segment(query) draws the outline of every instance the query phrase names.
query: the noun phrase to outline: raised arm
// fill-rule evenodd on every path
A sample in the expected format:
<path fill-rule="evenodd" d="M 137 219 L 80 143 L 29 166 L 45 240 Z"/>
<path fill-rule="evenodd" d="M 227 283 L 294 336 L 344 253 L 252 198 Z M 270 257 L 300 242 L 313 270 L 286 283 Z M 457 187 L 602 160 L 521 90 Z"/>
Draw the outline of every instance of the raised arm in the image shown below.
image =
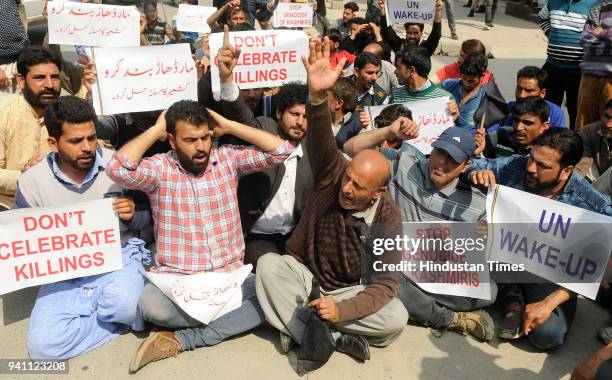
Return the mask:
<path fill-rule="evenodd" d="M 215 137 L 220 137 L 227 134 L 232 135 L 253 145 L 265 152 L 270 152 L 275 150 L 286 141 L 279 137 L 262 130 L 258 129 L 230 120 L 211 110 L 208 110 L 210 116 L 213 123 L 213 132 Z"/>
<path fill-rule="evenodd" d="M 331 116 L 327 102 L 327 92 L 334 84 L 340 75 L 347 59 L 343 57 L 335 68 L 330 65 L 330 41 L 326 36 L 322 41 L 318 39 L 311 39 L 309 46 L 310 53 L 307 60 L 304 56 L 302 59 L 307 72 L 307 79 L 309 91 L 307 109 L 308 127 L 306 135 L 306 146 L 315 183 L 323 186 L 332 182 L 339 173 L 343 171 L 346 161 L 337 147 L 331 126 Z"/>
<path fill-rule="evenodd" d="M 344 150 L 349 156 L 353 157 L 362 150 L 375 148 L 381 145 L 386 140 L 398 138 L 404 140 L 412 139 L 418 137 L 419 126 L 411 120 L 402 116 L 397 119 L 390 125 L 386 127 L 377 129 L 354 136 L 344 144 Z"/>

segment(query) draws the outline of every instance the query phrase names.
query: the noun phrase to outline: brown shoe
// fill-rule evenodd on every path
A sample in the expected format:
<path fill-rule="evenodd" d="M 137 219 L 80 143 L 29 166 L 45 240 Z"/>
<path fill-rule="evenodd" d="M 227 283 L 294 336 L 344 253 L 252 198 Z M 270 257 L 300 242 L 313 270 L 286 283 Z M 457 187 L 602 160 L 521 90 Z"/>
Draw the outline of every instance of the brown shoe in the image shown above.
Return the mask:
<path fill-rule="evenodd" d="M 151 362 L 174 356 L 182 352 L 182 348 L 174 333 L 170 331 L 166 331 L 162 332 L 155 332 L 142 342 L 130 363 L 129 369 L 132 374 L 138 371 L 138 370 Z"/>
<path fill-rule="evenodd" d="M 457 331 L 465 335 L 469 334 L 484 341 L 488 341 L 491 340 L 494 334 L 494 324 L 490 315 L 485 310 L 480 310 L 473 312 L 458 312 L 454 313 L 453 320 L 447 329 Z"/>

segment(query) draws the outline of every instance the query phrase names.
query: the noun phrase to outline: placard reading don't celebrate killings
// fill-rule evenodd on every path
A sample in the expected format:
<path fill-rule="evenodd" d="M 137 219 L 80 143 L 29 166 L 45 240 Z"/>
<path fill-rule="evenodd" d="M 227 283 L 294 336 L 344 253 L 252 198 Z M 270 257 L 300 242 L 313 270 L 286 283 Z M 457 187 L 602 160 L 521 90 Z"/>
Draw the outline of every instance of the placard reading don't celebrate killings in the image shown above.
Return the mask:
<path fill-rule="evenodd" d="M 0 279 L 0 295 L 19 289 L 118 270 L 123 267 L 120 240 L 118 219 L 113 212 L 112 199 L 99 200 L 56 207 L 19 209 L 0 213 Z"/>
<path fill-rule="evenodd" d="M 265 30 L 261 31 L 255 31 L 233 32 L 229 33 L 230 44 L 240 49 L 241 53 L 234 71 L 234 81 L 242 89 L 280 86 L 285 83 L 292 81 L 306 82 L 306 72 L 301 59 L 303 55 L 308 57 L 308 37 L 301 31 L 275 30 Z M 211 66 L 212 90 L 217 93 L 220 91 L 220 84 L 218 62 L 217 57 L 218 51 L 223 45 L 224 33 L 212 33 L 209 40 L 211 56 L 214 58 Z"/>

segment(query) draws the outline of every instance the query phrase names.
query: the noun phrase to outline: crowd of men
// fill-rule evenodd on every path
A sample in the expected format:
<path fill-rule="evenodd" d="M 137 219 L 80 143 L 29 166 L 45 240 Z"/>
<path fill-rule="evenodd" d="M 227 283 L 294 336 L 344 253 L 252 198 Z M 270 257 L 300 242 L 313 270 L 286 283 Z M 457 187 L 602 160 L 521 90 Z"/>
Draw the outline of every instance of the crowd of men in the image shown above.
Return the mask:
<path fill-rule="evenodd" d="M 612 2 L 608 0 L 549 0 L 539 13 L 540 25 L 549 43 L 544 67 L 525 66 L 516 73 L 515 100 L 507 101 L 500 93 L 483 43 L 476 39 L 463 40 L 457 61 L 431 73 L 431 59 L 440 41 L 443 0 L 436 0 L 432 31 L 423 39 L 424 24 L 405 23 L 405 39 L 386 23 L 384 0 L 370 1 L 364 18 L 356 2 L 345 3 L 342 18 L 330 24 L 325 18 L 325 1 L 312 4 L 323 34 L 309 39 L 310 56 L 304 58 L 308 83 L 291 82 L 276 88 L 240 89 L 233 78 L 240 51 L 230 44 L 228 32 L 267 29 L 277 1 L 235 0 L 215 4 L 219 10 L 207 20 L 213 32 L 224 32 L 224 43 L 218 53 L 221 94 L 213 94 L 207 37 L 196 49 L 198 33 L 176 31 L 176 23 L 159 18 L 156 1 L 102 1 L 102 3 L 141 6 L 141 45 L 189 43 L 199 70 L 198 100 L 183 100 L 162 111 L 97 116 L 90 100 L 96 68 L 77 47 L 80 63 L 63 60 L 58 46 L 30 46 L 17 0 L 0 2 L 0 205 L 1 209 L 53 206 L 113 197 L 113 209 L 120 220 L 123 270 L 41 286 L 29 323 L 27 345 L 31 359 L 68 359 L 91 350 L 128 331 L 156 328 L 138 347 L 130 363 L 130 371 L 189 350 L 216 344 L 266 323 L 279 331 L 282 351 L 305 349 L 313 324 L 300 313 L 308 308 L 327 324 L 333 348 L 364 362 L 370 358 L 369 346 L 391 346 L 410 321 L 441 331 L 452 330 L 488 342 L 495 335 L 510 341 L 526 336 L 536 350 L 553 350 L 564 345 L 577 311 L 577 294 L 551 282 L 491 284 L 492 300 L 429 293 L 400 272 L 373 270 L 368 245 L 373 234 L 395 236 L 398 230 L 374 228 L 409 222 L 480 222 L 486 220 L 486 190 L 496 183 L 612 217 L 612 49 Z M 242 284 L 242 302 L 239 307 L 206 325 L 189 315 L 142 275 L 145 268 L 161 273 L 229 272 L 251 263 L 254 269 Z M 411 101 L 448 98 L 447 110 L 454 122 L 432 145 L 431 155 L 424 155 L 409 142 L 420 135 L 410 109 Z M 598 331 L 607 346 L 576 369 L 573 379 L 612 378 L 612 328 Z M 504 306 L 503 320 L 495 322 L 485 309 L 497 300 Z M 374 121 L 369 118 L 366 107 L 388 105 Z M 380 260 L 391 265 L 401 260 L 397 252 L 385 252 Z M 603 282 L 599 299 L 610 309 L 609 286 Z M 489 16 L 494 2 L 485 2 Z"/>

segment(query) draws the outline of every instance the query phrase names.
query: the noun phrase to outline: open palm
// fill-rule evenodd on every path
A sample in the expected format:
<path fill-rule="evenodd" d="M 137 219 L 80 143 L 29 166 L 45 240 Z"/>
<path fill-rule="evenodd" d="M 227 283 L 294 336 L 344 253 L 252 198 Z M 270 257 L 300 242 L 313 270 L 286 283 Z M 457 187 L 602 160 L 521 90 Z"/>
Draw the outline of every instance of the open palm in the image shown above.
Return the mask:
<path fill-rule="evenodd" d="M 346 62 L 346 58 L 342 58 L 335 68 L 331 66 L 330 57 L 330 41 L 326 36 L 322 41 L 318 39 L 310 41 L 309 46 L 310 53 L 308 59 L 303 58 L 303 62 L 307 72 L 309 91 L 312 93 L 321 93 L 332 88 L 332 87 L 339 77 Z"/>

